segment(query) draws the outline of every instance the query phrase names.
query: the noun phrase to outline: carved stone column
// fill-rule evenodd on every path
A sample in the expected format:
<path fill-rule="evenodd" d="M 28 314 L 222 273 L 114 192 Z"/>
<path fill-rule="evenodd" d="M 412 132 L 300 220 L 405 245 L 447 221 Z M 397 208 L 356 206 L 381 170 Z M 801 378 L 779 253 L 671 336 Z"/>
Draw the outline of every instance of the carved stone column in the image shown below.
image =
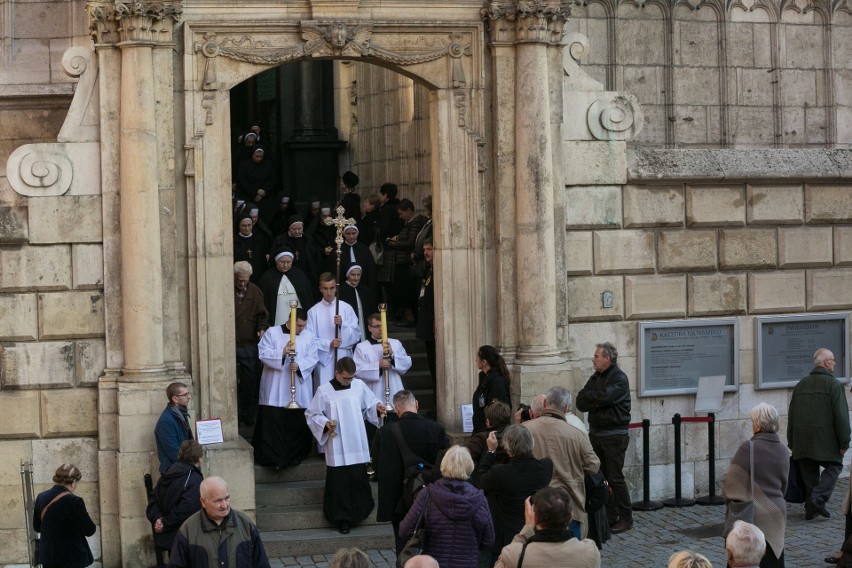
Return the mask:
<path fill-rule="evenodd" d="M 500 82 L 514 80 L 514 201 L 516 313 L 503 313 L 504 318 L 516 318 L 517 365 L 553 365 L 563 362 L 557 342 L 556 327 L 556 288 L 559 284 L 556 273 L 555 252 L 554 203 L 555 186 L 549 79 L 550 70 L 548 48 L 560 45 L 564 25 L 569 13 L 569 2 L 559 0 L 524 2 L 512 0 L 497 0 L 486 4 L 481 12 L 489 25 L 492 52 L 498 57 L 506 58 L 507 46 L 514 46 L 514 77 L 497 77 L 495 91 L 501 92 Z"/>

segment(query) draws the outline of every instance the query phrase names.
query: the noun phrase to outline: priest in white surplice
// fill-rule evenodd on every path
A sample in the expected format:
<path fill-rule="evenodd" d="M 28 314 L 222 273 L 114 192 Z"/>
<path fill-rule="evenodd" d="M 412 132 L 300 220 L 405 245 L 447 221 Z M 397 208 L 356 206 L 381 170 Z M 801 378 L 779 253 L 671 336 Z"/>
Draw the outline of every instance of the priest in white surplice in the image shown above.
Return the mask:
<path fill-rule="evenodd" d="M 389 351 L 390 358 L 383 359 L 383 348 L 381 338 L 381 321 L 379 313 L 373 313 L 367 318 L 369 338 L 357 344 L 353 356 L 358 372 L 358 377 L 368 385 L 379 400 L 385 401 L 385 393 L 386 389 L 384 371 L 387 367 L 389 382 L 389 397 L 392 398 L 394 394 L 404 389 L 401 377 L 412 367 L 412 360 L 399 340 L 388 337 Z"/>
<path fill-rule="evenodd" d="M 385 405 L 378 400 L 364 382 L 355 377 L 356 367 L 351 357 L 343 357 L 336 362 L 333 379 L 319 386 L 305 414 L 310 429 L 324 452 L 327 468 L 324 494 L 323 511 L 327 520 L 336 525 L 342 534 L 347 534 L 352 524 L 360 522 L 372 512 L 374 503 L 367 473 L 367 463 L 371 459 L 365 428 L 365 420 L 374 425 L 379 425 L 379 414 L 385 412 Z"/>
<path fill-rule="evenodd" d="M 307 331 L 315 338 L 318 354 L 318 363 L 314 372 L 315 386 L 317 387 L 331 380 L 334 375 L 335 358 L 351 357 L 354 346 L 360 339 L 357 316 L 350 305 L 343 301 L 337 301 L 335 296 L 336 290 L 336 279 L 331 273 L 327 272 L 321 275 L 319 285 L 323 299 L 308 310 Z M 339 327 L 339 332 L 335 338 L 335 327 Z"/>
<path fill-rule="evenodd" d="M 310 403 L 313 393 L 312 372 L 317 362 L 317 352 L 314 338 L 305 330 L 307 317 L 306 311 L 300 308 L 296 313 L 296 336 L 294 361 L 288 320 L 284 325 L 272 326 L 259 344 L 259 357 L 264 365 L 260 386 L 259 411 L 252 442 L 255 449 L 255 459 L 258 464 L 273 466 L 278 469 L 301 463 L 312 449 L 312 436 L 304 416 L 304 410 Z M 286 408 L 292 400 L 291 387 L 291 374 L 296 376 L 296 401 L 301 408 L 293 409 Z"/>

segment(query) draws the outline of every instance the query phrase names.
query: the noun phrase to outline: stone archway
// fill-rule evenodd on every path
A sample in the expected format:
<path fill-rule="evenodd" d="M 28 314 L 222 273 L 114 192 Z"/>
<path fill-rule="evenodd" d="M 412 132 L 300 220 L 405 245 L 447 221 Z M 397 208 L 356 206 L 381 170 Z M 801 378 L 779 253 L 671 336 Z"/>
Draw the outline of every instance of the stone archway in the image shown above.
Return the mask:
<path fill-rule="evenodd" d="M 469 220 L 483 217 L 483 150 L 483 31 L 481 25 L 440 26 L 428 28 L 337 20 L 331 22 L 303 21 L 250 31 L 211 23 L 187 22 L 184 27 L 184 44 L 188 62 L 185 79 L 187 196 L 195 196 L 195 208 L 190 203 L 188 225 L 195 230 L 198 251 L 191 280 L 195 283 L 197 309 L 193 328 L 197 330 L 192 368 L 197 370 L 205 396 L 201 403 L 202 414 L 223 417 L 236 428 L 235 401 L 227 386 L 232 373 L 231 313 L 223 310 L 220 302 L 211 299 L 230 296 L 231 242 L 224 228 L 230 226 L 228 151 L 231 137 L 228 129 L 229 89 L 251 76 L 284 63 L 309 58 L 353 59 L 380 65 L 405 75 L 426 86 L 430 92 L 433 191 L 436 226 L 436 298 L 440 298 L 438 341 L 451 346 L 439 362 L 439 375 L 449 379 L 439 382 L 443 422 L 458 423 L 456 408 L 470 397 L 469 359 L 448 356 L 452 353 L 473 353 L 482 335 L 478 326 L 494 311 L 492 286 L 484 276 L 484 259 L 489 240 L 479 225 Z"/>

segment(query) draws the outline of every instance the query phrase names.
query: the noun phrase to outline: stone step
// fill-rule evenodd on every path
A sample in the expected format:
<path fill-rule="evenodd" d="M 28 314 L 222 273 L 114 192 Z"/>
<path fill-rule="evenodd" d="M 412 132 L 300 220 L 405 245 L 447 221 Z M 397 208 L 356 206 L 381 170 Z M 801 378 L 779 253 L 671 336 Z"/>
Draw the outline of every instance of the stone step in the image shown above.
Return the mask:
<path fill-rule="evenodd" d="M 306 459 L 298 466 L 290 467 L 277 471 L 271 467 L 266 467 L 255 465 L 255 484 L 297 482 L 312 480 L 318 480 L 323 481 L 325 478 L 326 468 L 325 459 L 316 455 L 312 455 Z"/>
<path fill-rule="evenodd" d="M 289 531 L 303 529 L 316 529 L 334 526 L 324 518 L 321 504 L 280 507 L 264 507 L 256 509 L 256 519 L 259 530 L 266 531 Z M 360 524 L 365 525 L 376 525 L 375 510 Z"/>
<path fill-rule="evenodd" d="M 256 485 L 256 500 L 258 511 L 266 508 L 296 506 L 308 506 L 313 505 L 318 507 L 322 506 L 325 480 L 307 480 L 284 483 L 265 483 Z M 377 502 L 378 492 L 376 483 L 371 483 L 373 498 Z"/>
<path fill-rule="evenodd" d="M 268 556 L 272 558 L 307 556 L 335 553 L 339 548 L 356 547 L 364 550 L 368 549 L 393 550 L 395 546 L 392 528 L 389 523 L 354 526 L 348 535 L 342 535 L 334 528 L 307 529 L 284 531 L 261 531 L 261 537 Z"/>

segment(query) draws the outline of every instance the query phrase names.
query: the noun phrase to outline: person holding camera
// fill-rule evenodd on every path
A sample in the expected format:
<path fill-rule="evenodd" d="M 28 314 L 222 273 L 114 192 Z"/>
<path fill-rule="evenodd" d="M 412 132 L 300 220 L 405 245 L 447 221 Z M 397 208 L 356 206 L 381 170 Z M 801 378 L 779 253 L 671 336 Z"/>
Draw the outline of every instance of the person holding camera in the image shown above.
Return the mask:
<path fill-rule="evenodd" d="M 530 496 L 549 485 L 553 472 L 553 461 L 548 458 L 536 459 L 533 455 L 534 442 L 529 431 L 521 425 L 509 425 L 502 431 L 502 445 L 495 430 L 490 432 L 487 438 L 487 450 L 481 457 L 472 478 L 475 485 L 484 491 L 488 500 L 495 531 L 495 541 L 490 550 L 481 551 L 480 564 L 486 566 L 493 566 L 503 547 L 510 543 L 514 535 L 521 531 L 524 525 L 524 502 Z M 500 444 L 504 447 L 509 460 L 503 464 L 495 464 L 496 450 Z"/>

